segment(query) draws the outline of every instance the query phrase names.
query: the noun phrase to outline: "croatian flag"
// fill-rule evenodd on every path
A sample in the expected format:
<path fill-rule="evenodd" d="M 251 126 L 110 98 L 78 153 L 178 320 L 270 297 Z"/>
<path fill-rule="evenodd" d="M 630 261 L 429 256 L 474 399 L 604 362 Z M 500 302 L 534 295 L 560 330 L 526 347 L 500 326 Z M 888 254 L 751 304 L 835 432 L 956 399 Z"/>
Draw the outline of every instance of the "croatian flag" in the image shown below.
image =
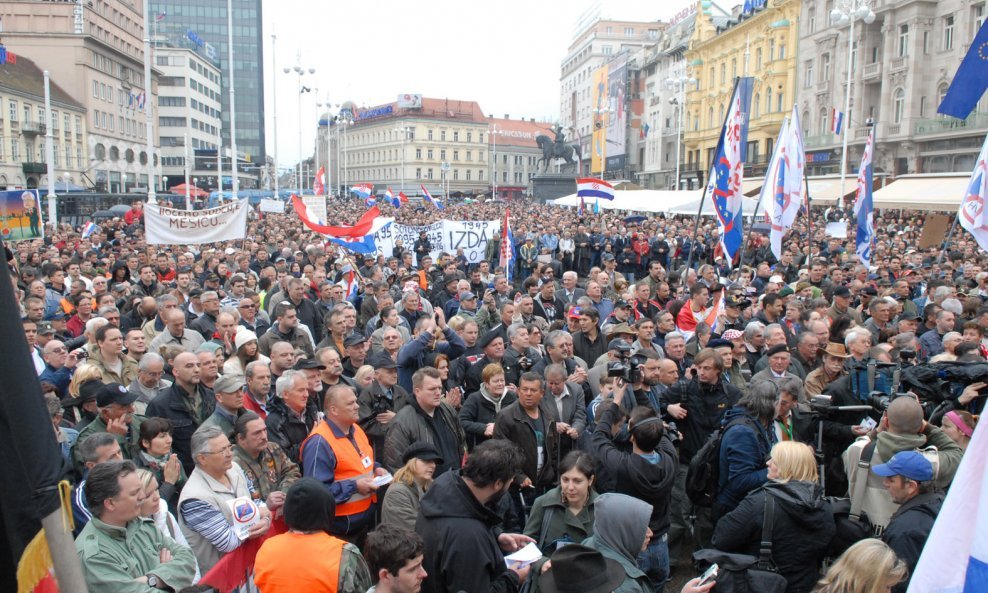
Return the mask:
<path fill-rule="evenodd" d="M 365 203 L 368 207 L 372 207 L 376 205 L 376 198 L 372 197 L 368 197 L 365 199 Z"/>
<path fill-rule="evenodd" d="M 443 210 L 444 206 L 432 196 L 424 186 L 425 185 L 420 185 L 423 195 L 424 200 L 436 207 L 439 210 Z"/>
<path fill-rule="evenodd" d="M 398 209 L 401 205 L 400 199 L 396 196 L 395 196 L 390 187 L 388 187 L 384 195 L 384 199 L 390 202 L 394 208 Z"/>
<path fill-rule="evenodd" d="M 854 214 L 857 220 L 856 253 L 864 266 L 869 267 L 872 247 L 875 237 L 875 232 L 873 218 L 873 205 L 872 196 L 873 172 L 872 161 L 874 145 L 874 128 L 872 128 L 868 136 L 857 179 L 856 197 L 854 204 Z"/>
<path fill-rule="evenodd" d="M 158 22 L 162 21 L 166 18 L 167 14 L 166 10 L 162 10 L 158 15 L 156 15 L 155 21 Z"/>
<path fill-rule="evenodd" d="M 975 429 L 973 436 L 959 466 L 909 583 L 908 593 L 973 593 L 986 591 L 988 580 L 988 472 L 983 471 L 988 464 L 988 429 L 982 421 Z"/>
<path fill-rule="evenodd" d="M 710 174 L 708 190 L 712 195 L 721 237 L 720 242 L 725 259 L 730 265 L 743 246 L 742 184 L 744 162 L 742 156 L 742 148 L 746 140 L 745 131 L 749 106 L 743 97 L 749 101 L 751 95 L 749 91 L 753 81 L 749 76 L 737 80 L 727 116 L 721 133 Z"/>
<path fill-rule="evenodd" d="M 347 264 L 343 269 L 345 275 L 341 283 L 344 289 L 344 299 L 348 301 L 352 301 L 356 298 L 359 287 L 356 274 L 351 265 Z"/>
<path fill-rule="evenodd" d="M 770 232 L 771 248 L 777 259 L 781 259 L 783 238 L 792 226 L 804 203 L 803 182 L 805 166 L 805 156 L 798 112 L 794 105 L 790 120 L 784 124 L 769 171 L 772 181 L 770 188 L 768 178 L 763 188 L 763 198 L 767 192 L 766 187 L 774 191 L 773 207 L 771 211 L 771 228 Z"/>
<path fill-rule="evenodd" d="M 510 210 L 506 209 L 501 228 L 501 240 L 500 247 L 499 264 L 504 270 L 504 272 L 509 282 L 511 281 L 514 260 L 513 247 L 513 236 L 510 225 Z"/>
<path fill-rule="evenodd" d="M 88 221 L 83 227 L 81 237 L 83 239 L 87 239 L 96 231 L 97 227 L 93 221 Z"/>
<path fill-rule="evenodd" d="M 327 241 L 351 252 L 363 255 L 374 254 L 378 251 L 375 239 L 377 230 L 376 232 L 362 237 L 336 237 L 328 236 Z M 384 223 L 378 230 L 382 230 L 390 225 L 394 219 L 386 219 Z"/>
<path fill-rule="evenodd" d="M 316 195 L 325 195 L 325 185 L 324 181 L 325 173 L 325 167 L 320 167 L 317 171 L 314 180 L 313 185 L 313 189 Z"/>
<path fill-rule="evenodd" d="M 844 113 L 834 108 L 832 110 L 831 123 L 831 127 L 832 133 L 836 135 L 840 135 L 842 131 L 843 125 Z"/>
<path fill-rule="evenodd" d="M 327 236 L 342 238 L 351 238 L 362 239 L 366 236 L 374 234 L 392 220 L 382 217 L 380 211 L 376 206 L 370 209 L 353 225 L 333 226 L 322 224 L 310 218 L 304 203 L 297 195 L 292 195 L 292 203 L 296 213 L 305 226 L 317 233 Z"/>
<path fill-rule="evenodd" d="M 603 180 L 595 178 L 577 178 L 577 196 L 586 198 L 588 197 L 612 200 L 615 198 L 615 193 L 613 188 L 610 184 Z"/>
<path fill-rule="evenodd" d="M 985 218 L 985 200 L 988 195 L 988 137 L 979 155 L 968 187 L 967 194 L 962 202 L 959 213 L 960 223 L 977 241 L 983 250 L 988 250 L 988 222 Z"/>
<path fill-rule="evenodd" d="M 350 191 L 355 194 L 360 198 L 366 199 L 370 197 L 373 192 L 373 186 L 368 183 L 361 183 L 363 184 L 358 184 L 351 187 Z"/>

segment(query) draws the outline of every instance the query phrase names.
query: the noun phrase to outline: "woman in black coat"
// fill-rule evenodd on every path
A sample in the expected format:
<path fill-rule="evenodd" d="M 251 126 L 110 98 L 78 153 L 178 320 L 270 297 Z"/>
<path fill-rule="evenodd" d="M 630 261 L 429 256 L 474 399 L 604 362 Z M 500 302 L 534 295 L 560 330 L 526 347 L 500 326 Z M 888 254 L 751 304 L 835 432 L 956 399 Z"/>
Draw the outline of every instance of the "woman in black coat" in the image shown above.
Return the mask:
<path fill-rule="evenodd" d="M 501 409 L 517 400 L 516 393 L 506 386 L 504 369 L 500 364 L 492 363 L 484 367 L 481 376 L 482 383 L 479 390 L 468 395 L 463 402 L 459 414 L 459 419 L 467 438 L 468 451 L 472 451 L 477 444 L 493 437 L 494 423 L 497 416 Z"/>
<path fill-rule="evenodd" d="M 835 532 L 834 518 L 817 482 L 816 460 L 810 447 L 799 442 L 787 441 L 776 444 L 772 449 L 769 463 L 768 483 L 748 494 L 737 507 L 718 520 L 712 539 L 712 547 L 725 552 L 740 553 L 758 556 L 763 524 L 763 516 L 767 496 L 771 496 L 775 506 L 772 534 L 772 559 L 781 574 L 788 582 L 787 593 L 810 593 L 820 576 L 819 568 Z"/>

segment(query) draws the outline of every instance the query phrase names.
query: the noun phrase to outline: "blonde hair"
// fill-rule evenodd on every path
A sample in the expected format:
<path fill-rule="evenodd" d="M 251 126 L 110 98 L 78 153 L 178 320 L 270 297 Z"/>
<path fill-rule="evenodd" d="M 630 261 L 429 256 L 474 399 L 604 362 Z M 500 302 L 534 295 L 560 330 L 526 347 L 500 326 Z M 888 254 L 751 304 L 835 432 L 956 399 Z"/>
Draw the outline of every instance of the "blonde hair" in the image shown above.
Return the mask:
<path fill-rule="evenodd" d="M 365 364 L 358 368 L 354 374 L 354 381 L 359 383 L 359 381 L 369 375 L 372 375 L 374 371 L 374 367 L 370 365 Z"/>
<path fill-rule="evenodd" d="M 82 384 L 88 381 L 94 380 L 99 381 L 103 378 L 100 369 L 95 365 L 90 363 L 86 363 L 78 366 L 75 371 L 68 387 L 68 393 L 74 398 L 79 398 L 79 389 Z"/>
<path fill-rule="evenodd" d="M 416 483 L 414 472 L 417 458 L 413 457 L 403 466 L 394 473 L 393 480 L 410 487 L 414 487 Z M 432 483 L 431 479 L 422 484 L 423 490 L 428 490 Z"/>
<path fill-rule="evenodd" d="M 877 539 L 870 538 L 858 542 L 845 551 L 818 582 L 814 593 L 885 593 L 889 586 L 902 582 L 908 574 L 908 568 L 885 543 Z"/>
<path fill-rule="evenodd" d="M 815 457 L 812 449 L 804 443 L 793 441 L 784 441 L 776 444 L 771 449 L 770 456 L 777 468 L 779 476 L 776 480 L 780 482 L 799 481 L 814 482 L 818 480 L 818 471 Z"/>
<path fill-rule="evenodd" d="M 145 468 L 136 468 L 136 474 L 140 480 L 142 487 L 142 489 L 146 489 L 151 483 L 151 481 L 157 479 L 153 472 Z"/>

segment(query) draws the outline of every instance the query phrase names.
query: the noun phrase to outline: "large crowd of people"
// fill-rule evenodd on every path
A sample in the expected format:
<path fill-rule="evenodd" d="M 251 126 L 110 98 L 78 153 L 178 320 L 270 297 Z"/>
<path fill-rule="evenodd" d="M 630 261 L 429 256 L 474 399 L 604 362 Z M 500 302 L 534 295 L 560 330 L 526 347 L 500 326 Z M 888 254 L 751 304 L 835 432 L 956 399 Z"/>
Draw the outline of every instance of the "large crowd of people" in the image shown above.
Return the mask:
<path fill-rule="evenodd" d="M 307 229 L 296 216 L 252 212 L 245 239 L 212 245 L 148 245 L 144 239 L 142 203 L 83 238 L 81 229 L 47 227 L 45 239 L 10 244 L 23 327 L 73 489 L 78 552 L 91 591 L 211 590 L 217 574 L 247 564 L 251 575 L 243 590 L 430 593 L 539 591 L 662 593 L 673 574 L 695 577 L 695 560 L 727 553 L 759 556 L 767 532 L 773 563 L 788 593 L 904 591 L 987 399 L 988 257 L 960 234 L 949 244 L 919 250 L 923 216 L 885 211 L 874 223 L 878 236 L 870 267 L 858 262 L 852 242 L 826 236 L 826 222 L 846 216 L 838 207 L 798 220 L 776 261 L 765 237 L 753 232 L 737 262 L 724 261 L 715 222 L 684 217 L 627 218 L 616 210 L 591 213 L 523 201 L 447 204 L 444 210 L 408 204 L 387 214 L 410 226 L 439 220 L 500 220 L 510 207 L 512 259 L 504 269 L 500 234 L 490 236 L 484 256 L 473 262 L 461 251 L 434 253 L 426 235 L 389 253 L 364 256 L 344 251 Z M 330 198 L 331 224 L 351 224 L 367 209 L 359 200 Z M 532 544 L 543 556 L 535 563 L 504 558 Z M 683 591 L 716 591 L 716 580 L 691 579 Z M 360 290 L 347 296 L 349 272 L 356 272 Z"/>

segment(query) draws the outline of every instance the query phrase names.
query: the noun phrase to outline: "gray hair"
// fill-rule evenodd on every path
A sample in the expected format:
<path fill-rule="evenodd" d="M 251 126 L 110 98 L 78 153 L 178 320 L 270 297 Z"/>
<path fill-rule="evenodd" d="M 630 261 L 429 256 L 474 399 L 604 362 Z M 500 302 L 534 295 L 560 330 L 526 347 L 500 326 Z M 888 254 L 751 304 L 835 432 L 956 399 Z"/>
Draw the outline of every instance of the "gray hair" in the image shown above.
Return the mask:
<path fill-rule="evenodd" d="M 209 449 L 209 442 L 217 437 L 227 437 L 222 429 L 216 426 L 205 425 L 196 430 L 191 437 L 191 450 L 192 456 L 198 466 L 198 459 L 199 455 L 210 453 Z"/>
<path fill-rule="evenodd" d="M 959 300 L 955 298 L 948 298 L 942 301 L 941 306 L 944 311 L 948 311 L 953 313 L 956 315 L 960 315 L 963 311 L 963 306 Z"/>
<path fill-rule="evenodd" d="M 739 407 L 743 408 L 765 424 L 772 421 L 774 417 L 780 389 L 775 382 L 767 380 L 765 381 L 758 381 L 750 385 L 748 393 L 740 398 L 737 403 Z"/>
<path fill-rule="evenodd" d="M 793 377 L 786 377 L 777 380 L 777 384 L 780 392 L 784 392 L 794 397 L 798 401 L 805 401 L 806 397 L 803 382 L 797 378 Z"/>
<path fill-rule="evenodd" d="M 509 325 L 507 329 L 507 336 L 509 341 L 513 339 L 517 335 L 518 331 L 523 329 L 527 330 L 527 327 L 522 323 L 514 323 Z"/>
<path fill-rule="evenodd" d="M 667 342 L 671 339 L 681 339 L 685 342 L 687 337 L 682 333 L 678 331 L 671 331 L 665 335 L 665 342 Z"/>
<path fill-rule="evenodd" d="M 165 364 L 163 357 L 156 353 L 152 352 L 147 352 L 142 357 L 138 363 L 138 367 L 139 371 L 147 371 L 150 365 L 157 363 Z"/>
<path fill-rule="evenodd" d="M 254 371 L 258 366 L 262 366 L 267 367 L 267 363 L 266 363 L 261 360 L 256 360 L 247 364 L 245 368 L 245 375 L 247 379 L 253 378 Z"/>
<path fill-rule="evenodd" d="M 556 363 L 547 365 L 545 369 L 543 375 L 547 379 L 551 376 L 566 378 L 568 375 L 565 368 L 562 364 Z"/>
<path fill-rule="evenodd" d="M 570 334 L 562 330 L 555 330 L 548 333 L 545 337 L 545 344 L 546 348 L 554 348 L 558 347 L 560 340 Z"/>
<path fill-rule="evenodd" d="M 890 341 L 894 348 L 900 350 L 905 348 L 910 345 L 917 338 L 914 332 L 903 332 L 892 337 Z"/>
<path fill-rule="evenodd" d="M 100 308 L 97 313 L 99 317 L 104 317 L 108 313 L 119 313 L 119 309 L 115 306 L 105 306 Z"/>
<path fill-rule="evenodd" d="M 845 336 L 845 344 L 846 348 L 850 349 L 852 343 L 854 342 L 865 334 L 868 334 L 870 338 L 870 331 L 863 329 L 851 329 Z"/>
<path fill-rule="evenodd" d="M 755 334 L 760 331 L 764 332 L 766 328 L 765 324 L 764 324 L 759 321 L 754 320 L 749 322 L 745 328 L 743 337 L 744 341 L 750 343 Z"/>
<path fill-rule="evenodd" d="M 945 333 L 942 339 L 942 344 L 946 344 L 948 340 L 957 339 L 962 338 L 962 335 L 958 332 L 954 331 L 950 331 Z"/>
<path fill-rule="evenodd" d="M 200 296 L 200 301 L 214 298 L 219 299 L 218 291 L 203 291 Z"/>
<path fill-rule="evenodd" d="M 300 378 L 307 383 L 307 379 L 305 375 L 302 371 L 294 370 L 287 370 L 276 380 L 276 393 L 278 397 L 284 397 L 284 393 L 288 390 L 292 388 L 296 379 Z"/>
<path fill-rule="evenodd" d="M 941 303 L 951 295 L 951 288 L 947 286 L 939 286 L 933 290 L 932 295 L 932 299 L 934 303 Z"/>
<path fill-rule="evenodd" d="M 107 446 L 112 445 L 116 440 L 113 434 L 105 432 L 100 432 L 91 435 L 82 440 L 78 444 L 78 454 L 82 461 L 96 463 L 99 459 L 98 449 Z"/>
<path fill-rule="evenodd" d="M 163 308 L 166 304 L 174 302 L 176 304 L 178 304 L 178 299 L 173 295 L 169 293 L 163 293 L 155 299 L 157 306 L 159 309 Z"/>

